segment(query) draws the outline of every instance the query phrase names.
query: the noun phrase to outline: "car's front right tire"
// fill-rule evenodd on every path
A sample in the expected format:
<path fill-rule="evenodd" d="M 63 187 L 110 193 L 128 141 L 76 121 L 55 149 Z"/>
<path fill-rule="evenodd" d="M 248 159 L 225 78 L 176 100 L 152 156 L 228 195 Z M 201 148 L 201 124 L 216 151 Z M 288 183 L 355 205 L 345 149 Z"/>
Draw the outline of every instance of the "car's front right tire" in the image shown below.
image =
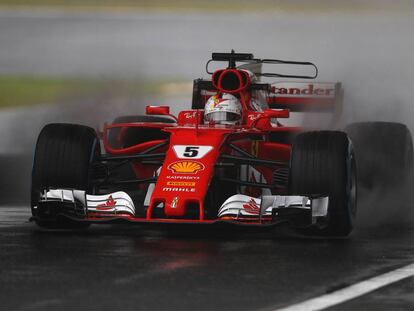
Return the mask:
<path fill-rule="evenodd" d="M 329 203 L 326 217 L 318 219 L 317 223 L 300 231 L 306 234 L 339 237 L 346 236 L 352 231 L 356 215 L 356 169 L 353 151 L 352 144 L 348 137 L 344 132 L 334 131 L 316 131 L 312 132 L 301 133 L 297 136 L 292 147 L 289 183 L 290 193 L 293 195 L 301 195 L 310 196 L 314 195 L 329 196 Z"/>

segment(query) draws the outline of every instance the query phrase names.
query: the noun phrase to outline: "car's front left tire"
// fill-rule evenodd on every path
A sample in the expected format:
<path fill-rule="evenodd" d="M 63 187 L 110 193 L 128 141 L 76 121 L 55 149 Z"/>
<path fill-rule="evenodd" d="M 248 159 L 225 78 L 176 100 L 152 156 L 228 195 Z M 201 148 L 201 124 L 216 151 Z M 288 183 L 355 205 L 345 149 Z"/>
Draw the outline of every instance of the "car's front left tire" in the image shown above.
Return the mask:
<path fill-rule="evenodd" d="M 32 214 L 37 224 L 41 227 L 52 229 L 81 228 L 89 226 L 87 223 L 74 221 L 68 218 L 60 216 L 59 209 L 55 206 L 49 204 L 43 205 L 39 203 L 41 192 L 51 188 L 75 189 L 80 190 L 91 191 L 92 187 L 90 175 L 90 169 L 93 162 L 99 154 L 99 142 L 95 130 L 86 126 L 71 124 L 49 124 L 44 127 L 39 135 L 36 146 L 32 173 L 31 202 Z"/>

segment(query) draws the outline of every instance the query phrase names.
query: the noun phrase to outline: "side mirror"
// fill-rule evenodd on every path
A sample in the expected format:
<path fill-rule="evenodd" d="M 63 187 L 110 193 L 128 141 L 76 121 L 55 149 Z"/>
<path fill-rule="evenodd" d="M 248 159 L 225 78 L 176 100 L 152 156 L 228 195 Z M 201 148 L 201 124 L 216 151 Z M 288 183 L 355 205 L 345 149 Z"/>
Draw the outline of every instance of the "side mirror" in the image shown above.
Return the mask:
<path fill-rule="evenodd" d="M 263 129 L 271 128 L 272 127 L 270 121 L 270 119 L 275 118 L 288 118 L 290 114 L 288 109 L 266 109 L 261 113 L 257 113 L 257 117 L 253 117 L 253 119 L 250 125 L 252 128 Z"/>
<path fill-rule="evenodd" d="M 281 109 L 277 110 L 271 109 L 267 109 L 265 110 L 264 111 L 264 117 L 267 118 L 289 118 L 290 114 L 289 110 L 287 109 Z"/>
<path fill-rule="evenodd" d="M 170 115 L 170 111 L 169 106 L 146 106 L 146 114 L 149 115 Z"/>

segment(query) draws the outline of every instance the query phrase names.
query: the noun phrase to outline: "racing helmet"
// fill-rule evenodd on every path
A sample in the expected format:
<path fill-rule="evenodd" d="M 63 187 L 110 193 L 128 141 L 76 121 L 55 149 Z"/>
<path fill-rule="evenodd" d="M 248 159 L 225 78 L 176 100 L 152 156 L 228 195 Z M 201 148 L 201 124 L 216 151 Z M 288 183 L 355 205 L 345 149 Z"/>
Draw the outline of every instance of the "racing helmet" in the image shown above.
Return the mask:
<path fill-rule="evenodd" d="M 206 122 L 212 122 L 220 124 L 225 124 L 234 125 L 240 123 L 242 116 L 242 106 L 240 102 L 236 97 L 232 95 L 227 93 L 219 94 L 210 97 L 207 102 L 205 106 L 205 110 L 204 117 Z"/>

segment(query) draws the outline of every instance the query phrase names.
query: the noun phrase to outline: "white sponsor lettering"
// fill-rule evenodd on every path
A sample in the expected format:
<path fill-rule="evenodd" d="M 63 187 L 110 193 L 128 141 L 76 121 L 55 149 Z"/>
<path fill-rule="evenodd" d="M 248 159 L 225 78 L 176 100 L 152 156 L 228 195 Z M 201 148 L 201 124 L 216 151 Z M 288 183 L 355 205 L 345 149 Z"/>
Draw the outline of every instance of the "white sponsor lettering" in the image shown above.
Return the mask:
<path fill-rule="evenodd" d="M 197 113 L 196 111 L 192 112 L 188 112 L 184 113 L 185 118 L 187 119 L 191 119 L 196 117 Z"/>
<path fill-rule="evenodd" d="M 167 178 L 165 179 L 180 180 L 198 180 L 201 178 L 197 176 L 189 176 L 173 175 L 169 175 L 165 177 Z"/>
<path fill-rule="evenodd" d="M 311 83 L 291 82 L 289 83 L 283 82 L 281 83 L 276 83 L 273 88 L 273 92 L 276 96 L 291 97 L 317 97 L 317 98 L 321 97 L 334 98 L 335 96 L 335 83 Z"/>
<path fill-rule="evenodd" d="M 191 193 L 196 191 L 196 189 L 194 188 L 189 188 L 173 187 L 164 187 L 162 190 L 162 191 L 167 192 L 191 192 Z"/>

